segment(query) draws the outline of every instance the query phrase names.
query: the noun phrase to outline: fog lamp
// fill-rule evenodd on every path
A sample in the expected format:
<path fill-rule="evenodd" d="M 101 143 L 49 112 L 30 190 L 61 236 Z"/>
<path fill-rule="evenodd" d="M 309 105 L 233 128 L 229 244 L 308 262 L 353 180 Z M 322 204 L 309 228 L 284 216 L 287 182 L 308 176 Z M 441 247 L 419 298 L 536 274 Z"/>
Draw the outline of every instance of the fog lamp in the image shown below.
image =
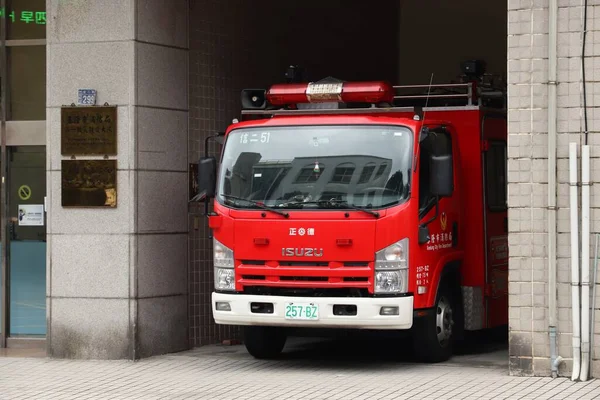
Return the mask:
<path fill-rule="evenodd" d="M 399 315 L 399 307 L 395 306 L 393 307 L 387 306 L 383 306 L 385 307 L 381 307 L 380 311 L 380 315 L 390 316 Z"/>
<path fill-rule="evenodd" d="M 216 310 L 219 311 L 231 311 L 231 307 L 229 302 L 216 302 Z"/>

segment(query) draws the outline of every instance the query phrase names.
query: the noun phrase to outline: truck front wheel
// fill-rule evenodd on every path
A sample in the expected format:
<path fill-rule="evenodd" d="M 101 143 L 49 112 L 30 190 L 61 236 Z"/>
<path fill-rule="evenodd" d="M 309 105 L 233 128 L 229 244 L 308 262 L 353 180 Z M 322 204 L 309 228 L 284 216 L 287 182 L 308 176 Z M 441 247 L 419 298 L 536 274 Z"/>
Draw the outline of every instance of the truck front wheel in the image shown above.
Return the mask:
<path fill-rule="evenodd" d="M 269 359 L 277 357 L 282 351 L 285 345 L 287 337 L 283 329 L 273 327 L 247 326 L 244 329 L 244 343 L 249 354 L 258 359 Z"/>
<path fill-rule="evenodd" d="M 413 332 L 413 342 L 416 356 L 420 360 L 426 362 L 440 362 L 448 360 L 452 355 L 456 329 L 455 323 L 457 310 L 456 297 L 452 291 L 445 283 L 441 285 L 439 290 L 435 306 L 431 313 L 415 320 Z"/>

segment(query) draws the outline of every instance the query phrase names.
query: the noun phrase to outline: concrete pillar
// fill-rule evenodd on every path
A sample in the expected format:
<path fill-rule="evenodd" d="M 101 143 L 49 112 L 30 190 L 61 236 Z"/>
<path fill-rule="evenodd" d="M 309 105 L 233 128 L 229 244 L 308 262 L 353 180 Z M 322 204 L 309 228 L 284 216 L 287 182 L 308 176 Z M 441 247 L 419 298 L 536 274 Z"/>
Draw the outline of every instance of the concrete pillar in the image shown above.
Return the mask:
<path fill-rule="evenodd" d="M 187 221 L 188 54 L 188 0 L 47 0 L 47 95 L 48 285 L 47 289 L 48 351 L 50 357 L 116 359 L 134 359 L 188 348 Z M 114 209 L 64 209 L 61 204 L 61 160 L 69 158 L 61 156 L 60 145 L 61 129 L 60 106 L 77 102 L 77 88 L 92 88 L 98 91 L 97 104 L 118 105 L 118 149 L 117 162 L 118 207 Z"/>

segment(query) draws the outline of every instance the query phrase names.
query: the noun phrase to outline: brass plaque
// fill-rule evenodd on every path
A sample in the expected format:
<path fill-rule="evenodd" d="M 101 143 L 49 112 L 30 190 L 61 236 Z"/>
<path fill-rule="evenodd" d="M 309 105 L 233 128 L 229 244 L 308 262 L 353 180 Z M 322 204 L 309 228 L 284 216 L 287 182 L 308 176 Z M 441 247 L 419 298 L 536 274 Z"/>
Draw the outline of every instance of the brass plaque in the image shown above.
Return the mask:
<path fill-rule="evenodd" d="M 117 206 L 117 160 L 62 160 L 62 188 L 61 190 L 63 207 L 102 207 L 113 208 Z"/>
<path fill-rule="evenodd" d="M 63 107 L 61 110 L 61 155 L 117 155 L 117 106 L 83 106 L 81 107 Z"/>

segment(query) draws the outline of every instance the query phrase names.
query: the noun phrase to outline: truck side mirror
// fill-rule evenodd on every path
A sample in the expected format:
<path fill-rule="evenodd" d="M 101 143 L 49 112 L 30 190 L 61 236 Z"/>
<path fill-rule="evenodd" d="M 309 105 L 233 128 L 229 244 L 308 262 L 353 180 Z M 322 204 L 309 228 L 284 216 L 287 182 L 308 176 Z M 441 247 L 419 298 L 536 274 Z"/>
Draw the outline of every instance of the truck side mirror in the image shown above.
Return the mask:
<path fill-rule="evenodd" d="M 450 154 L 438 156 L 431 156 L 430 163 L 430 188 L 432 195 L 440 197 L 447 197 L 452 195 L 453 191 L 453 160 Z"/>
<path fill-rule="evenodd" d="M 198 167 L 198 198 L 202 200 L 207 201 L 215 196 L 216 184 L 216 159 L 213 157 L 203 157 L 199 160 Z"/>

